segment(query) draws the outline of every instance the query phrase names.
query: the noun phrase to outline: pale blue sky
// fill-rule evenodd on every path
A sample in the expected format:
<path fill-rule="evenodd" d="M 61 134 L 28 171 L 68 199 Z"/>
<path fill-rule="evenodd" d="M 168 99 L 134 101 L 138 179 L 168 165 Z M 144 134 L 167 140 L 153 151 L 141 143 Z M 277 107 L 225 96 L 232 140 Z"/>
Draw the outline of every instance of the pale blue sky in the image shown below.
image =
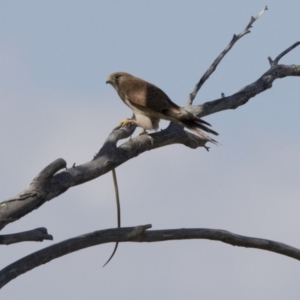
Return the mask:
<path fill-rule="evenodd" d="M 69 165 L 88 162 L 102 145 L 110 131 L 122 119 L 131 116 L 131 112 L 119 99 L 115 91 L 104 83 L 110 73 L 122 70 L 143 78 L 159 86 L 178 104 L 184 105 L 189 93 L 210 64 L 228 43 L 234 33 L 238 33 L 247 25 L 251 15 L 255 15 L 267 4 L 269 9 L 254 25 L 252 32 L 237 43 L 198 94 L 195 104 L 219 98 L 223 91 L 228 96 L 260 77 L 269 67 L 267 56 L 275 57 L 299 39 L 299 1 L 178 1 L 2 1 L 0 5 L 0 115 L 2 200 L 12 197 L 26 187 L 39 171 L 56 158 L 63 157 Z M 299 162 L 300 140 L 300 127 L 299 78 L 286 78 L 275 81 L 273 88 L 257 96 L 244 106 L 236 110 L 219 113 L 206 118 L 220 134 L 218 140 L 222 146 L 212 146 L 209 154 L 203 149 L 192 150 L 179 145 L 167 147 L 146 153 L 116 169 L 120 186 L 123 226 L 132 226 L 151 223 L 154 229 L 200 227 L 224 229 L 240 234 L 276 240 L 300 248 Z M 113 260 L 102 270 L 113 248 L 112 244 L 90 248 L 58 259 L 21 276 L 11 282 L 0 291 L 1 299 L 91 299 L 241 299 L 299 299 L 299 261 L 259 250 L 239 248 L 212 241 L 175 241 L 152 244 L 121 244 Z M 32 252 L 65 239 L 96 230 L 115 227 L 116 211 L 111 173 L 91 182 L 74 188 L 18 221 L 6 227 L 3 233 L 11 233 L 45 226 L 54 237 L 54 242 L 26 243 L 3 247 L 1 251 L 1 268 Z M 281 60 L 285 64 L 300 64 L 300 48 L 296 48 Z"/>

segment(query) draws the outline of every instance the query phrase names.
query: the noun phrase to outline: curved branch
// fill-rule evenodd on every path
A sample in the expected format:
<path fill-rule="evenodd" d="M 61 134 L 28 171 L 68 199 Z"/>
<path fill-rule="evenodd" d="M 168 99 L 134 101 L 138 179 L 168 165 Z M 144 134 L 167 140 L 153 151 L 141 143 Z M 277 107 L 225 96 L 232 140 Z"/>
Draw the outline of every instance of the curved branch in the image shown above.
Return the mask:
<path fill-rule="evenodd" d="M 224 230 L 210 229 L 180 229 L 158 230 L 145 231 L 152 225 L 144 225 L 142 226 L 102 230 L 79 236 L 53 245 L 31 254 L 11 264 L 0 271 L 0 288 L 15 278 L 33 269 L 54 259 L 85 248 L 106 243 L 115 242 L 157 242 L 173 240 L 204 239 L 219 241 L 235 246 L 260 249 L 273 252 L 287 256 L 300 261 L 300 250 L 288 245 L 274 241 L 258 238 L 248 237 L 235 234 Z"/>

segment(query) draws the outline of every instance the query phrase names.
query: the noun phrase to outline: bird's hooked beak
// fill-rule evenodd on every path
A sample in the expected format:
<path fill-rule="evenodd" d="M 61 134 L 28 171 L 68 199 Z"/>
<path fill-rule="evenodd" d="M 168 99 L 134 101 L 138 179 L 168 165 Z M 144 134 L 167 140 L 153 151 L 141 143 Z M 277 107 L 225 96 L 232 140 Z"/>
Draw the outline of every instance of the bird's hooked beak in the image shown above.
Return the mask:
<path fill-rule="evenodd" d="M 111 76 L 109 76 L 106 81 L 106 84 L 112 84 Z"/>

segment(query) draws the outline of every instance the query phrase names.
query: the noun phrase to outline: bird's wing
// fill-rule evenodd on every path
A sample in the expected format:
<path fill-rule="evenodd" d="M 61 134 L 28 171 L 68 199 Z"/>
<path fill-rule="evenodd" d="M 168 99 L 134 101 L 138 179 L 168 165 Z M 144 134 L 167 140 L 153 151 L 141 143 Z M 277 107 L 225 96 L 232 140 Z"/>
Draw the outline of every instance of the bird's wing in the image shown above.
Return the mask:
<path fill-rule="evenodd" d="M 218 133 L 205 126 L 206 125 L 210 126 L 210 124 L 203 120 L 196 117 L 185 109 L 180 107 L 170 100 L 170 99 L 161 89 L 154 85 L 136 77 L 131 77 L 126 80 L 126 83 L 120 89 L 122 93 L 121 97 L 126 104 L 134 110 L 133 108 L 138 109 L 137 112 L 144 114 L 151 118 L 160 118 L 175 122 L 189 129 L 199 136 L 215 143 L 217 142 L 200 131 L 203 130 L 213 134 L 218 135 Z"/>
<path fill-rule="evenodd" d="M 172 102 L 168 96 L 159 88 L 154 85 L 136 77 L 132 77 L 126 81 L 126 85 L 122 86 L 122 91 L 126 100 L 130 102 L 130 104 L 139 108 L 139 109 L 143 109 L 152 110 L 158 113 L 162 113 L 163 114 L 165 110 L 171 109 L 175 110 L 179 109 L 179 106 Z"/>

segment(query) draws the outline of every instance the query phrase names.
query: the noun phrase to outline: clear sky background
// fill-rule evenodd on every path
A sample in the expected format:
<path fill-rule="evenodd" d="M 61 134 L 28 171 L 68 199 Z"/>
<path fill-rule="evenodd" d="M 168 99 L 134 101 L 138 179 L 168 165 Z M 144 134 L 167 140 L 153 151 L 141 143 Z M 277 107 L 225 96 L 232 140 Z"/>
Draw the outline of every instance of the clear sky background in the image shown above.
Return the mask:
<path fill-rule="evenodd" d="M 195 84 L 235 33 L 239 33 L 267 3 L 269 9 L 254 25 L 253 31 L 236 44 L 198 94 L 195 105 L 219 98 L 222 92 L 229 96 L 258 78 L 269 68 L 268 55 L 273 58 L 300 39 L 299 1 L 177 1 L 28 1 L 0 1 L 0 118 L 1 196 L 3 201 L 22 191 L 43 168 L 57 158 L 64 158 L 69 166 L 90 161 L 114 126 L 122 119 L 131 116 L 131 112 L 121 101 L 112 87 L 105 84 L 108 74 L 117 71 L 125 71 L 159 85 L 178 105 L 184 105 Z M 237 110 L 221 112 L 205 118 L 219 134 L 220 146 L 211 145 L 210 153 L 202 148 L 194 150 L 178 145 L 166 147 L 145 153 L 117 168 L 121 199 L 123 227 L 152 223 L 154 229 L 179 228 L 211 228 L 228 230 L 238 234 L 275 240 L 300 248 L 300 117 L 300 78 L 289 78 L 275 81 L 273 87 Z M 242 248 L 206 240 L 194 240 L 146 244 L 122 243 L 112 261 L 103 270 L 103 266 L 113 250 L 114 244 L 93 247 L 55 260 L 15 279 L 0 291 L 2 300 L 63 299 L 250 299 L 300 299 L 300 261 L 265 251 Z M 93 181 L 71 189 L 20 220 L 7 226 L 1 233 L 13 233 L 45 226 L 55 240 L 39 243 L 25 243 L 1 247 L 1 268 L 28 254 L 52 244 L 81 234 L 116 226 L 116 210 L 112 177 L 110 173 Z M 300 64 L 300 48 L 296 48 L 280 61 L 284 64 Z"/>

